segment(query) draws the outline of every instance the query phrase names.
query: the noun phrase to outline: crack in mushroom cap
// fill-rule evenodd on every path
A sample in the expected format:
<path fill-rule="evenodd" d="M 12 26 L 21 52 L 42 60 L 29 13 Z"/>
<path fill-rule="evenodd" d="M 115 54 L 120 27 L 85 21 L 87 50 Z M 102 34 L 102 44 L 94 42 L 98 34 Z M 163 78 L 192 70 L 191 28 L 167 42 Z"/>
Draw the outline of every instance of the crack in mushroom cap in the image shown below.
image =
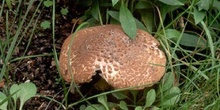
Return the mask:
<path fill-rule="evenodd" d="M 156 39 L 146 32 L 142 30 L 138 29 L 136 37 L 134 39 L 130 39 L 122 30 L 121 26 L 115 25 L 102 25 L 104 26 L 99 26 L 83 29 L 79 31 L 75 34 L 74 40 L 72 46 L 70 47 L 70 43 L 72 35 L 67 38 L 64 43 L 61 50 L 59 62 L 60 66 L 61 74 L 66 81 L 71 82 L 73 78 L 76 83 L 83 83 L 92 81 L 92 76 L 95 75 L 95 71 L 99 70 L 103 73 L 100 74 L 109 84 L 115 88 L 123 88 L 139 86 L 139 87 L 135 89 L 141 89 L 154 83 L 159 81 L 165 72 L 166 58 L 164 54 L 158 47 L 159 43 Z M 70 56 L 68 60 L 68 53 L 69 49 L 71 49 Z M 70 67 L 68 70 L 68 64 L 69 63 Z"/>

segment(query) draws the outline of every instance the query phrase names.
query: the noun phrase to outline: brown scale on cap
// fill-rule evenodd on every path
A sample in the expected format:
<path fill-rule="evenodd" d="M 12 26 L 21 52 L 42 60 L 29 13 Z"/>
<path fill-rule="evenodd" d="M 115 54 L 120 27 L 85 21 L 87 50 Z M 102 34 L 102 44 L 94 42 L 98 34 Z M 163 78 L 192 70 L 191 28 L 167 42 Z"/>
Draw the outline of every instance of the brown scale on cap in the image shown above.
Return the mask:
<path fill-rule="evenodd" d="M 101 70 L 101 74 L 102 78 L 106 80 L 109 84 L 115 88 L 125 88 L 129 87 L 142 86 L 135 89 L 141 89 L 145 87 L 159 81 L 165 72 L 166 57 L 162 51 L 158 49 L 159 43 L 156 39 L 146 32 L 141 30 L 137 30 L 137 35 L 135 39 L 131 39 L 125 34 L 120 26 L 116 25 L 102 25 L 104 26 L 99 26 L 83 29 L 77 32 L 74 38 L 73 43 L 71 47 L 70 59 L 68 60 L 68 54 L 69 46 L 72 36 L 72 35 L 67 38 L 64 43 L 61 50 L 60 59 L 60 67 L 61 73 L 63 77 L 66 81 L 71 82 L 73 76 L 75 83 L 82 83 L 89 82 L 92 80 L 92 76 L 95 75 L 95 71 Z M 70 69 L 68 69 L 68 62 L 70 63 Z"/>

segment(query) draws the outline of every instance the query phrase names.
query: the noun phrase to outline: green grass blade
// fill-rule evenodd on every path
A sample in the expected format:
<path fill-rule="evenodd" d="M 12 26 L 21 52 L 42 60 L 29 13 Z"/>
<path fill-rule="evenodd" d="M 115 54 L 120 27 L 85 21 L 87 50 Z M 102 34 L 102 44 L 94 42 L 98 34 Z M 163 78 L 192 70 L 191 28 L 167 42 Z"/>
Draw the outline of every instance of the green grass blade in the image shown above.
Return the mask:
<path fill-rule="evenodd" d="M 212 66 L 215 66 L 215 55 L 214 46 L 213 42 L 212 37 L 208 28 L 204 22 L 203 20 L 201 23 L 204 29 L 208 40 L 208 44 L 211 52 L 211 56 Z M 212 70 L 212 72 L 213 72 L 213 71 Z"/>
<path fill-rule="evenodd" d="M 10 60 L 12 55 L 14 51 L 14 50 L 18 37 L 22 31 L 21 30 L 26 19 L 31 7 L 32 7 L 33 4 L 35 0 L 31 0 L 29 3 L 28 8 L 24 16 L 24 17 L 21 22 L 16 32 L 15 36 L 14 36 L 12 41 L 8 50 L 8 52 L 4 61 L 4 63 L 2 67 L 3 72 L 2 70 L 1 72 L 0 77 L 0 79 L 2 79 L 4 74 L 5 74 L 5 71 L 7 66 L 10 61 L 8 60 Z"/>

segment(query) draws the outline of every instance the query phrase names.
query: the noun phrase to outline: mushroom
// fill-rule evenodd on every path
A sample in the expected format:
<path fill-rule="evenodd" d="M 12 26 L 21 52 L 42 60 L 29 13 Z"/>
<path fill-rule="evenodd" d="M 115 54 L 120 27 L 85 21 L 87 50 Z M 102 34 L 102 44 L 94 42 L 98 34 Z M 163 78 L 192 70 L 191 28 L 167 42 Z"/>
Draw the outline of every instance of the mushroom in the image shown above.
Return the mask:
<path fill-rule="evenodd" d="M 67 82 L 71 82 L 73 80 L 78 84 L 92 81 L 92 76 L 96 75 L 96 71 L 101 71 L 100 76 L 110 85 L 115 88 L 122 88 L 137 87 L 134 89 L 142 89 L 147 86 L 152 85 L 157 82 L 161 79 L 165 72 L 166 58 L 163 52 L 158 48 L 159 42 L 153 37 L 148 33 L 142 30 L 138 29 L 135 39 L 130 39 L 122 30 L 121 26 L 117 25 L 101 25 L 103 26 L 98 26 L 86 28 L 78 31 L 75 35 L 71 45 L 71 39 L 74 37 L 71 35 L 65 40 L 61 50 L 59 61 L 61 75 Z M 69 52 L 69 57 L 67 56 Z"/>

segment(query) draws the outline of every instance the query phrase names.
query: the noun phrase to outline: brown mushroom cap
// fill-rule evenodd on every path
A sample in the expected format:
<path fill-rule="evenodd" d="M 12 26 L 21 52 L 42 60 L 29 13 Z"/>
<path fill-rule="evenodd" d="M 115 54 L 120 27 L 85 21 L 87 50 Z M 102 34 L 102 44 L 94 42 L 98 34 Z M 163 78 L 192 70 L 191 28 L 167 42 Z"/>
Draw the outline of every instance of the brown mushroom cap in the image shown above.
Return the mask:
<path fill-rule="evenodd" d="M 76 33 L 71 47 L 69 46 L 71 41 L 72 35 L 67 38 L 64 43 L 61 50 L 59 62 L 60 66 L 61 74 L 66 81 L 71 82 L 73 77 L 76 84 L 77 83 L 83 83 L 92 81 L 92 76 L 95 75 L 95 71 L 99 70 L 103 73 L 100 74 L 109 84 L 115 88 L 125 88 L 129 87 L 142 86 L 137 89 L 141 89 L 145 87 L 149 84 L 152 84 L 159 81 L 164 74 L 165 70 L 166 58 L 164 54 L 158 47 L 159 43 L 156 39 L 146 32 L 142 30 L 137 29 L 137 35 L 135 39 L 131 39 L 125 34 L 120 26 L 116 25 L 102 25 L 104 26 L 99 26 L 87 28 L 81 30 Z M 71 50 L 70 56 L 68 60 L 68 52 L 70 48 Z M 68 62 L 70 65 L 71 69 L 68 69 Z"/>

